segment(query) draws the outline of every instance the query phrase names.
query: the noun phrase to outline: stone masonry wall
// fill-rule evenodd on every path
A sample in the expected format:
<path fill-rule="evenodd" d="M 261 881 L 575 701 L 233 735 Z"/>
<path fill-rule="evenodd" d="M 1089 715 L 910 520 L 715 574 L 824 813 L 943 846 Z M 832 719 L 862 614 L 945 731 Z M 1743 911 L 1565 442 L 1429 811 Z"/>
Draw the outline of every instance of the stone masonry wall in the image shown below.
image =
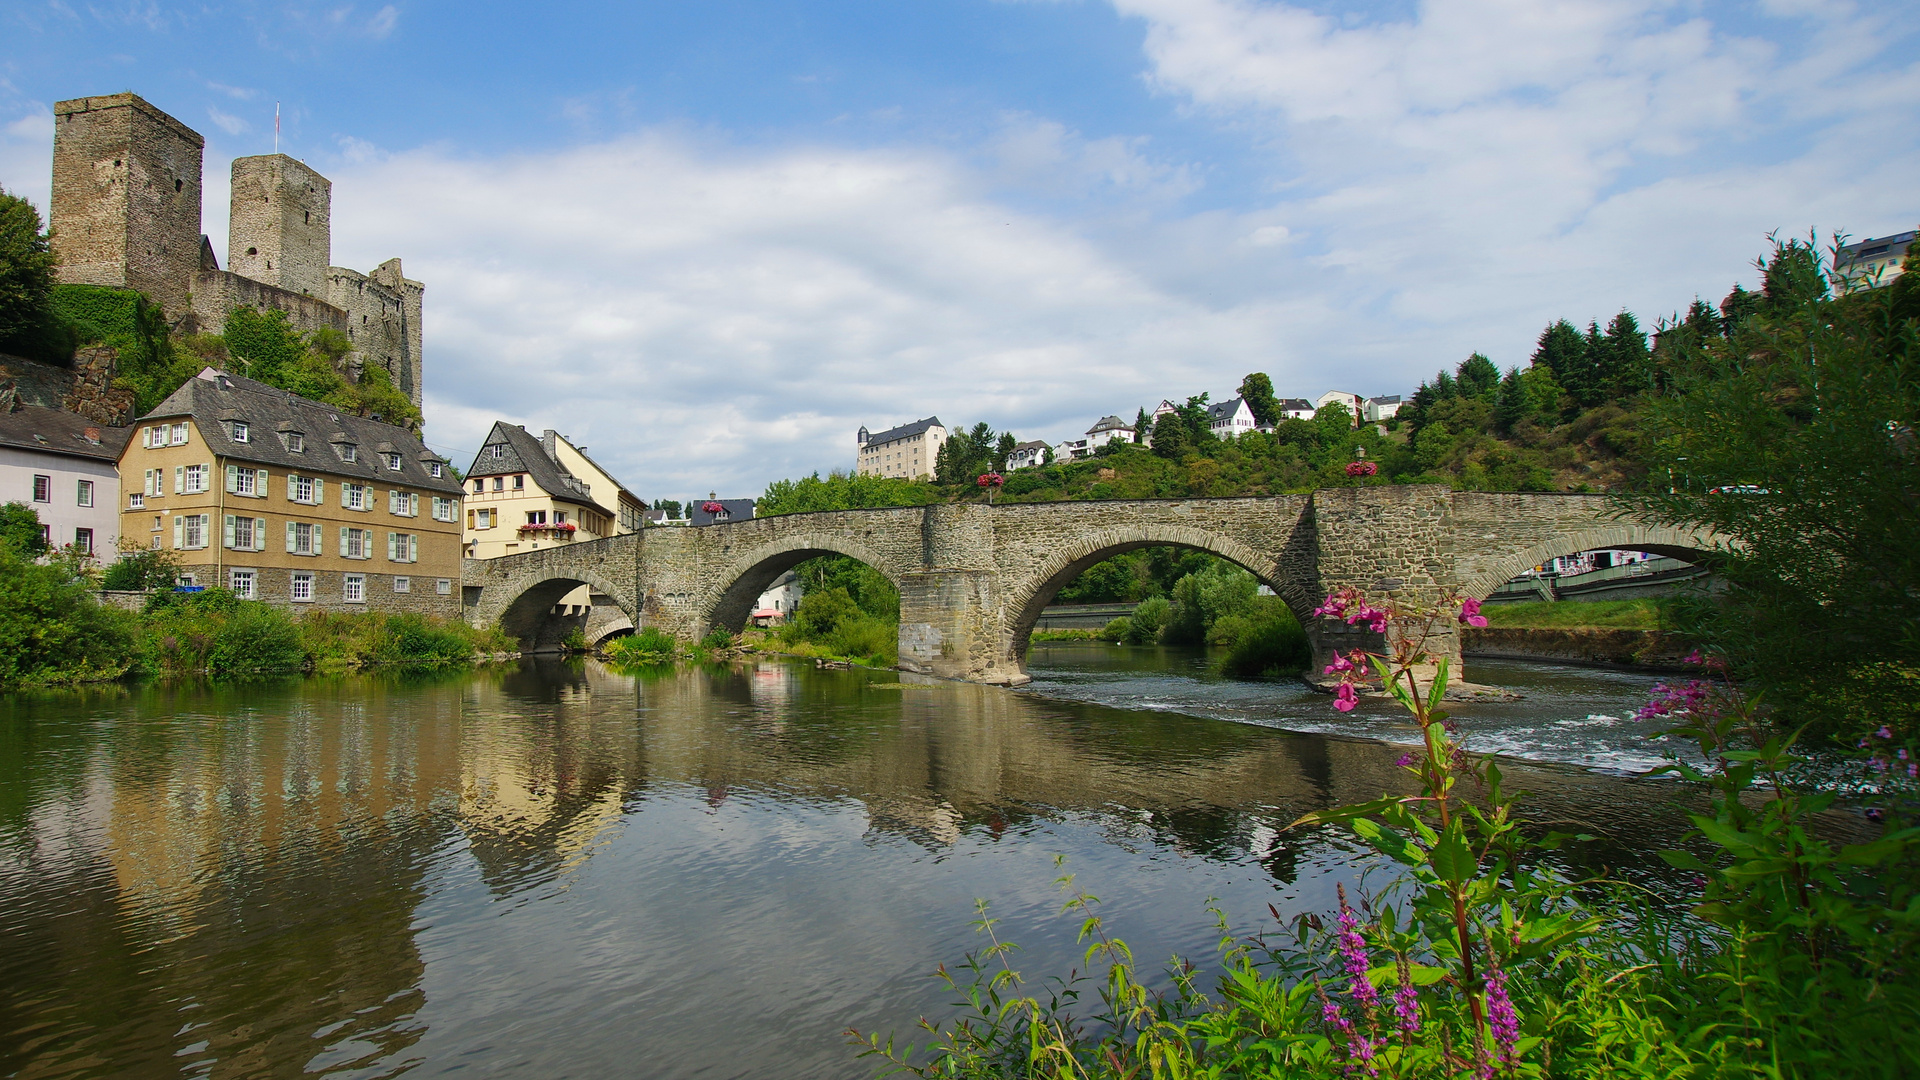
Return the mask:
<path fill-rule="evenodd" d="M 228 269 L 245 278 L 291 292 L 326 299 L 330 254 L 330 180 L 283 153 L 239 158 L 232 162 Z"/>
<path fill-rule="evenodd" d="M 1091 563 L 1133 547 L 1177 545 L 1208 551 L 1241 565 L 1287 600 L 1315 640 L 1316 652 L 1382 644 L 1370 634 L 1311 619 L 1310 610 L 1325 594 L 1348 586 L 1429 603 L 1447 589 L 1477 596 L 1536 561 L 1538 551 L 1562 554 L 1610 543 L 1647 550 L 1698 551 L 1705 539 L 1619 523 L 1604 498 L 1560 496 L 1480 496 L 1433 486 L 1343 488 L 1297 497 L 931 506 L 758 518 L 701 528 L 667 528 L 466 564 L 466 612 L 477 623 L 496 621 L 526 639 L 553 634 L 545 613 L 566 592 L 584 583 L 612 599 L 638 624 L 694 639 L 716 625 L 738 630 L 759 593 L 790 566 L 817 555 L 836 552 L 868 563 L 902 589 L 901 666 L 945 676 L 992 682 L 1022 682 L 1021 662 L 1033 620 L 1058 588 Z M 1427 648 L 1436 656 L 1459 658 L 1453 622 L 1445 619 Z"/>
<path fill-rule="evenodd" d="M 61 101 L 54 105 L 55 136 L 50 216 L 61 281 L 136 289 L 152 296 L 175 319 L 186 312 L 188 283 L 199 261 L 201 228 L 201 171 L 204 140 L 195 132 L 132 93 Z"/>

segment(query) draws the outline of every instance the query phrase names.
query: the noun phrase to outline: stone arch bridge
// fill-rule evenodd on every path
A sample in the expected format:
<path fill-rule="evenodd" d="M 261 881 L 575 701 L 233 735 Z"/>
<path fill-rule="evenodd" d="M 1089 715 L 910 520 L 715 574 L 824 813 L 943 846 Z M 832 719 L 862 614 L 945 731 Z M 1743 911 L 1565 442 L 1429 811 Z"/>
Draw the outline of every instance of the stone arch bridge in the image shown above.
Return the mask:
<path fill-rule="evenodd" d="M 463 567 L 465 611 L 476 626 L 496 622 L 532 647 L 555 644 L 567 627 L 555 623 L 551 609 L 569 590 L 588 584 L 598 605 L 612 604 L 636 627 L 657 627 L 682 638 L 697 638 L 715 627 L 740 630 L 760 593 L 785 571 L 808 558 L 835 553 L 863 561 L 890 579 L 901 595 L 900 666 L 911 671 L 988 683 L 1021 684 L 1028 635 L 1042 609 L 1060 588 L 1095 562 L 1134 548 L 1170 545 L 1210 552 L 1246 568 L 1285 600 L 1313 636 L 1318 656 L 1368 642 L 1343 626 L 1318 626 L 1309 613 L 1327 593 L 1350 586 L 1419 599 L 1450 589 L 1481 598 L 1501 583 L 1554 556 L 1613 546 L 1697 560 L 1715 547 L 1712 537 L 1639 524 L 1598 495 L 1466 493 L 1436 485 L 1338 489 L 1276 497 L 933 506 L 813 513 L 750 519 L 704 527 L 661 528 L 487 560 L 468 560 Z M 1449 636 L 1428 646 L 1458 666 L 1458 640 Z"/>

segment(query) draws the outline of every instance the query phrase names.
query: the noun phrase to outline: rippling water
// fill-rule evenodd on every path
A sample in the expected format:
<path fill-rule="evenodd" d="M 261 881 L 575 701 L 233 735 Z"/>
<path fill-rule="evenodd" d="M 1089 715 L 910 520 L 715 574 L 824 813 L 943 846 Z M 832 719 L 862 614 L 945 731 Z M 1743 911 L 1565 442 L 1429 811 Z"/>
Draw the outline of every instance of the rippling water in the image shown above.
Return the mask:
<path fill-rule="evenodd" d="M 1030 974 L 1067 970 L 1079 957 L 1053 881 L 1059 853 L 1143 959 L 1210 955 L 1216 936 L 1202 907 L 1214 895 L 1249 930 L 1271 902 L 1284 912 L 1329 906 L 1335 881 L 1356 881 L 1367 865 L 1338 834 L 1287 832 L 1298 814 L 1397 788 L 1396 747 L 1281 727 L 1396 738 L 1385 712 L 1336 721 L 1325 700 L 1280 684 L 1209 682 L 1190 656 L 1037 646 L 1035 688 L 1025 692 L 769 662 L 640 678 L 560 663 L 423 678 L 365 677 L 248 685 L 120 688 L 0 699 L 0 1074 L 22 1077 L 503 1076 L 865 1076 L 839 1032 L 900 1029 L 950 1003 L 928 973 L 980 943 L 968 925 L 976 896 L 991 899 Z M 1673 786 L 1547 766 L 1520 769 L 1550 815 L 1579 820 L 1603 837 L 1576 859 L 1631 865 L 1678 834 Z M 1514 739 L 1623 704 L 1641 689 L 1604 675 L 1546 673 L 1524 706 L 1484 724 Z M 1583 732 L 1558 745 L 1604 746 L 1611 735 Z"/>

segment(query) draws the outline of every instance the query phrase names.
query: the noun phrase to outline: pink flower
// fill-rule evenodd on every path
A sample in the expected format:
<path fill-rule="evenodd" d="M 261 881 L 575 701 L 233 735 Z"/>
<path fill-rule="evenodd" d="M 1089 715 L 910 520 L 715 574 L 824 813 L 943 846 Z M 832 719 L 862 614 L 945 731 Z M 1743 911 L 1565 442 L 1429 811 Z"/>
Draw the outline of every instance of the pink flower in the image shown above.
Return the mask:
<path fill-rule="evenodd" d="M 1411 752 L 1403 755 L 1395 762 L 1396 767 L 1406 768 L 1414 766 L 1414 758 Z"/>
<path fill-rule="evenodd" d="M 1461 611 L 1459 615 L 1459 622 L 1470 627 L 1483 628 L 1488 625 L 1488 620 L 1480 614 L 1482 604 L 1476 599 L 1468 598 L 1463 601 Z"/>
<path fill-rule="evenodd" d="M 1336 691 L 1334 706 L 1339 712 L 1350 712 L 1357 706 L 1357 694 L 1352 684 L 1342 682 Z"/>
<path fill-rule="evenodd" d="M 1880 738 L 1887 739 L 1892 739 L 1893 734 L 1890 727 L 1882 725 L 1875 734 Z"/>
<path fill-rule="evenodd" d="M 1910 762 L 1907 767 L 1907 775 L 1911 778 L 1920 777 L 1920 763 L 1912 763 Z"/>
<path fill-rule="evenodd" d="M 1346 599 L 1337 594 L 1329 594 L 1322 605 L 1314 609 L 1312 614 L 1317 617 L 1338 617 L 1342 616 L 1347 605 Z"/>

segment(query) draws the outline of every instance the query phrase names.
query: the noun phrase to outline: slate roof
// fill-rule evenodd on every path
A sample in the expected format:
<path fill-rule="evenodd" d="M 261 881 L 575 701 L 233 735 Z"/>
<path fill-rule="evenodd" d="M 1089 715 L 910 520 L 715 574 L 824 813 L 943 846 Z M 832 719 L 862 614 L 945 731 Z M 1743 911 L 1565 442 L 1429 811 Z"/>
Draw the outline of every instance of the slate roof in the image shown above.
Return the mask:
<path fill-rule="evenodd" d="M 691 505 L 690 519 L 693 526 L 704 526 L 716 523 L 717 515 L 707 511 L 703 507 L 706 502 L 718 502 L 725 510 L 728 516 L 723 520 L 734 521 L 748 519 L 754 517 L 755 499 L 703 499 L 694 501 Z"/>
<path fill-rule="evenodd" d="M 1210 420 L 1225 420 L 1230 418 L 1238 411 L 1242 401 L 1239 396 L 1231 399 L 1213 404 L 1208 407 L 1208 415 Z"/>
<path fill-rule="evenodd" d="M 437 480 L 428 473 L 430 462 L 448 463 L 403 427 L 353 415 L 334 406 L 302 398 L 287 391 L 209 367 L 187 381 L 149 414 L 134 422 L 136 427 L 151 421 L 191 417 L 212 453 L 236 460 L 278 466 L 291 471 L 400 483 L 456 496 L 463 490 L 449 468 Z M 231 421 L 246 421 L 250 437 L 244 444 L 232 440 Z M 294 432 L 302 434 L 305 451 L 289 450 L 283 435 Z M 339 457 L 338 445 L 345 443 L 357 447 L 357 460 L 349 463 Z M 401 469 L 391 470 L 382 456 L 390 451 L 401 454 Z"/>
<path fill-rule="evenodd" d="M 1400 403 L 1402 399 L 1400 395 L 1386 395 L 1374 397 L 1367 399 L 1370 404 L 1380 405 Z"/>
<path fill-rule="evenodd" d="M 1867 238 L 1840 248 L 1836 262 L 1844 267 L 1859 261 L 1884 255 L 1891 259 L 1896 259 L 1902 256 L 1915 239 L 1920 236 L 1920 232 L 1908 231 L 1879 238 Z"/>
<path fill-rule="evenodd" d="M 934 416 L 868 436 L 866 445 L 871 445 L 888 442 L 923 433 L 931 427 L 936 426 L 945 427 L 938 418 Z"/>
<path fill-rule="evenodd" d="M 134 431 L 130 428 L 104 426 L 85 416 L 63 410 L 34 406 L 16 406 L 10 411 L 0 411 L 0 445 L 32 451 L 82 457 L 111 462 L 116 462 Z"/>
<path fill-rule="evenodd" d="M 1315 407 L 1312 401 L 1308 399 L 1291 398 L 1280 400 L 1279 405 L 1281 411 L 1306 410 L 1312 411 Z"/>
<path fill-rule="evenodd" d="M 1132 425 L 1122 420 L 1118 416 L 1110 415 L 1100 419 L 1086 434 L 1092 435 L 1111 430 L 1132 430 Z"/>
<path fill-rule="evenodd" d="M 1037 440 L 1018 443 L 1012 449 L 1009 453 L 1018 453 L 1022 451 L 1034 450 L 1036 449 L 1043 450 L 1047 448 L 1049 444 L 1044 441 Z"/>
<path fill-rule="evenodd" d="M 561 467 L 547 452 L 541 440 L 521 427 L 496 420 L 467 474 L 467 478 L 525 473 L 529 475 L 535 485 L 552 497 L 593 509 L 606 516 L 617 518 L 615 513 L 594 499 L 589 485 Z M 490 456 L 489 447 L 504 446 L 501 457 Z"/>

